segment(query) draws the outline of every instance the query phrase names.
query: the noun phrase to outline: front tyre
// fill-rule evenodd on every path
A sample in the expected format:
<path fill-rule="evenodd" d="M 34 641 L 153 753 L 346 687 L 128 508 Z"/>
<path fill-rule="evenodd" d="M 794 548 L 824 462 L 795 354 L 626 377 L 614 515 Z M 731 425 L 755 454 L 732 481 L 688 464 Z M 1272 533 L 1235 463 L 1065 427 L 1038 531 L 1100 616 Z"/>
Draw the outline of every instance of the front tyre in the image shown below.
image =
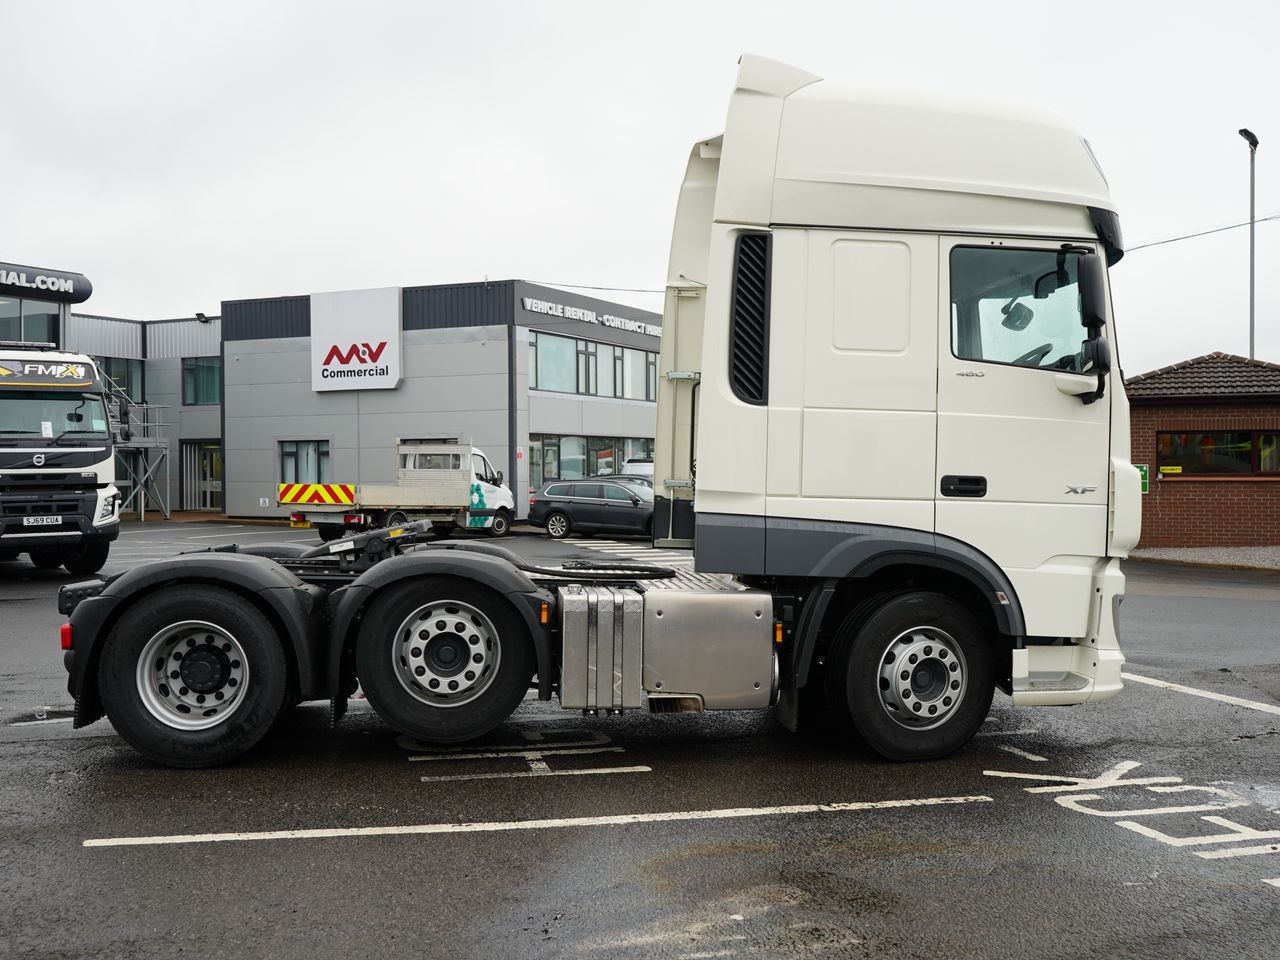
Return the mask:
<path fill-rule="evenodd" d="M 375 599 L 361 627 L 357 645 L 357 668 L 362 689 L 377 712 L 397 730 L 421 741 L 450 744 L 479 737 L 505 721 L 520 703 L 529 686 L 535 663 L 529 633 L 508 601 L 483 587 L 451 577 L 426 577 L 390 587 Z"/>
<path fill-rule="evenodd" d="M 974 616 L 959 602 L 934 592 L 915 591 L 887 597 L 874 611 L 853 613 L 837 631 L 828 683 L 828 699 L 846 710 L 858 733 L 873 750 L 889 759 L 902 761 L 934 759 L 949 755 L 971 739 L 988 713 L 995 687 L 991 648 Z"/>
<path fill-rule="evenodd" d="M 511 522 L 510 513 L 504 508 L 499 508 L 493 516 L 491 523 L 487 530 L 490 536 L 496 538 L 501 538 L 506 536 L 510 531 Z"/>
<path fill-rule="evenodd" d="M 155 762 L 181 768 L 207 767 L 230 761 L 254 746 L 271 726 L 284 705 L 288 676 L 284 649 L 274 627 L 254 605 L 235 593 L 209 585 L 166 586 L 126 611 L 108 636 L 99 671 L 99 686 L 104 708 L 114 727 L 136 750 Z"/>
<path fill-rule="evenodd" d="M 29 555 L 32 563 L 38 570 L 52 570 L 61 567 L 66 556 L 62 551 L 44 549 L 31 551 Z"/>
<path fill-rule="evenodd" d="M 106 563 L 109 553 L 109 542 L 90 542 L 81 545 L 63 556 L 62 564 L 68 572 L 77 575 L 86 575 L 98 572 Z"/>

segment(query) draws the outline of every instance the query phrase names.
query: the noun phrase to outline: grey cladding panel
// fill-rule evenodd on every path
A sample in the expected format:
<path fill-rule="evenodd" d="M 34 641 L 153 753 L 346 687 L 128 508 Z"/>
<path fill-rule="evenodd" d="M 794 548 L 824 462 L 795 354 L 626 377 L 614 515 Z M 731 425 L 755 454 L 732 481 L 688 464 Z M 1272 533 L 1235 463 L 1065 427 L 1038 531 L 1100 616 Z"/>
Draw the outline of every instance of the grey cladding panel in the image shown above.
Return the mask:
<path fill-rule="evenodd" d="M 402 295 L 402 325 L 405 330 L 509 325 L 512 319 L 513 281 L 501 281 L 492 283 L 468 284 L 404 288 Z"/>
<path fill-rule="evenodd" d="M 274 299 L 222 302 L 222 331 L 224 341 L 300 337 L 310 337 L 310 300 L 309 295 Z"/>

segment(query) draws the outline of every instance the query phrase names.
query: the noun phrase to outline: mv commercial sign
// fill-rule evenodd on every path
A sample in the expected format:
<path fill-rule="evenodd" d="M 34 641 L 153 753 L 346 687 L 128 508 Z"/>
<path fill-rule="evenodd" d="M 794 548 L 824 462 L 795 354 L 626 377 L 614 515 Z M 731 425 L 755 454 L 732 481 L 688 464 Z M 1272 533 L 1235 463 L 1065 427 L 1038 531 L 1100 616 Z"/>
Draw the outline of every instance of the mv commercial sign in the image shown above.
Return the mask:
<path fill-rule="evenodd" d="M 392 287 L 310 295 L 311 332 L 310 336 L 312 389 L 318 392 L 345 390 L 394 389 L 401 381 L 401 315 L 402 293 L 400 287 Z"/>

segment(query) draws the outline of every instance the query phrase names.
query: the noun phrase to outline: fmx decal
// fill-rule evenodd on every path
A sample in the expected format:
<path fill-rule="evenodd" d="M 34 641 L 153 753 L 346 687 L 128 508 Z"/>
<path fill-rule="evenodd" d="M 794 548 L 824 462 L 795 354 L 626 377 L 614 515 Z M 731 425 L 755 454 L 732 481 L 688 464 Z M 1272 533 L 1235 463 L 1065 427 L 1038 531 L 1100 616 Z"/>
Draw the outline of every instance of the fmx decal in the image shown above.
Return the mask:
<path fill-rule="evenodd" d="M 382 341 L 374 345 L 367 343 L 351 344 L 345 352 L 336 344 L 332 345 L 321 365 L 327 366 L 335 362 L 344 366 L 356 362 L 363 364 L 372 363 L 377 363 L 387 345 L 387 341 Z"/>

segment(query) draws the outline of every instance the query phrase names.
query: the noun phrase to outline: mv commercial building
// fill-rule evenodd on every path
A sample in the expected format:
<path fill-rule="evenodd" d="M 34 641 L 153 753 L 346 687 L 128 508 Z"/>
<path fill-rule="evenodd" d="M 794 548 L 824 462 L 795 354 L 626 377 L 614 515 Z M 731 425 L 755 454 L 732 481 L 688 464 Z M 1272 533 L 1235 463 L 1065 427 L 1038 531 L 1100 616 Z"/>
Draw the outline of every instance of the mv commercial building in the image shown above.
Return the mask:
<path fill-rule="evenodd" d="M 141 322 L 70 311 L 83 297 L 54 299 L 46 290 L 0 283 L 0 340 L 56 343 L 61 349 L 96 356 L 119 390 L 144 409 L 168 463 L 153 471 L 156 497 L 172 510 L 206 510 L 242 517 L 280 517 L 274 496 L 280 482 L 388 483 L 394 481 L 397 439 L 448 438 L 479 447 L 508 480 L 520 516 L 527 514 L 528 490 L 547 480 L 618 472 L 627 459 L 652 457 L 661 315 L 520 280 L 491 282 L 362 290 L 222 302 L 221 315 Z M 81 290 L 92 289 L 81 275 L 0 263 L 0 277 L 73 277 Z"/>

